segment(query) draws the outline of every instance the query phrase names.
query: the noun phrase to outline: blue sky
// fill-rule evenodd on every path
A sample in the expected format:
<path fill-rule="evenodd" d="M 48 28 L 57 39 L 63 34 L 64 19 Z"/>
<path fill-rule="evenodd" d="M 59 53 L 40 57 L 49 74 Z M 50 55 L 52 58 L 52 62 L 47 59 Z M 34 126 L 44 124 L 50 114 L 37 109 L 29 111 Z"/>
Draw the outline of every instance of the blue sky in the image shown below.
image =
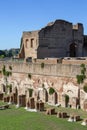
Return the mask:
<path fill-rule="evenodd" d="M 49 22 L 54 21 L 57 19 L 63 19 L 73 23 L 74 24 L 79 23 L 83 23 L 84 27 L 84 34 L 87 34 L 87 15 L 86 17 L 87 9 L 87 0 L 0 0 L 0 50 L 2 49 L 19 48 L 20 46 L 20 41 L 22 34 L 23 31 L 39 30 L 40 29 L 49 23 Z"/>

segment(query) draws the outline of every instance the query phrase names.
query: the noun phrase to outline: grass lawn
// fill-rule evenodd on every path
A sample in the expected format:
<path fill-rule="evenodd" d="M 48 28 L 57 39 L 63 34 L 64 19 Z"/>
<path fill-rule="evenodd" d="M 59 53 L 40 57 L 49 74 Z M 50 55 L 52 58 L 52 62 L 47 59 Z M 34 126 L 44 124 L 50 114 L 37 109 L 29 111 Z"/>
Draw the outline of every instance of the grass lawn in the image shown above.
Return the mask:
<path fill-rule="evenodd" d="M 54 114 L 53 116 L 45 115 L 45 113 L 43 112 L 29 112 L 27 111 L 23 108 L 19 108 L 17 109 L 13 106 L 11 106 L 10 109 L 0 110 L 0 130 L 87 130 L 87 126 L 83 126 L 82 127 L 81 122 L 74 122 L 72 123 L 67 121 L 67 119 L 65 119 L 57 118 Z M 82 117 L 86 117 L 87 115 L 87 113 L 80 110 L 79 111 L 75 110 L 74 111 L 74 112 L 78 112 Z M 56 108 L 61 111 L 73 112 L 73 110 L 61 108 Z"/>

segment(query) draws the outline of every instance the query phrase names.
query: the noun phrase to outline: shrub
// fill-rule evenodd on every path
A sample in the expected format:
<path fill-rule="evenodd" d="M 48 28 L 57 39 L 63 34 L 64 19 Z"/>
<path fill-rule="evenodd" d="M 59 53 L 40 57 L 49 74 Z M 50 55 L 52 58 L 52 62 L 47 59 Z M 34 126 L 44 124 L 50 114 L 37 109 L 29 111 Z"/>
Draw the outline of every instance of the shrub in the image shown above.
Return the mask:
<path fill-rule="evenodd" d="M 29 97 L 32 97 L 33 91 L 33 89 L 29 88 Z"/>
<path fill-rule="evenodd" d="M 12 70 L 12 66 L 9 66 L 9 69 Z"/>
<path fill-rule="evenodd" d="M 85 68 L 85 64 L 81 64 L 80 67 Z"/>
<path fill-rule="evenodd" d="M 87 84 L 85 84 L 83 88 L 83 89 L 87 94 Z"/>
<path fill-rule="evenodd" d="M 76 78 L 77 78 L 77 82 L 78 84 L 83 83 L 84 77 L 84 75 L 77 75 Z"/>
<path fill-rule="evenodd" d="M 56 91 L 51 87 L 50 87 L 49 92 L 50 96 L 51 95 Z"/>
<path fill-rule="evenodd" d="M 41 66 L 41 68 L 44 68 L 44 63 L 42 61 Z"/>
<path fill-rule="evenodd" d="M 29 80 L 30 78 L 31 80 L 31 76 L 32 77 L 30 73 L 28 75 Z"/>
<path fill-rule="evenodd" d="M 8 71 L 6 71 L 6 68 L 4 64 L 2 70 L 4 76 L 10 77 L 8 76 L 12 75 L 12 72 Z"/>
<path fill-rule="evenodd" d="M 3 75 L 5 75 L 6 69 L 5 65 L 4 64 L 2 69 Z"/>
<path fill-rule="evenodd" d="M 66 93 L 65 95 L 65 99 L 66 107 L 68 106 L 69 101 L 69 97 Z"/>
<path fill-rule="evenodd" d="M 10 84 L 5 87 L 9 88 L 12 88 L 12 84 Z"/>

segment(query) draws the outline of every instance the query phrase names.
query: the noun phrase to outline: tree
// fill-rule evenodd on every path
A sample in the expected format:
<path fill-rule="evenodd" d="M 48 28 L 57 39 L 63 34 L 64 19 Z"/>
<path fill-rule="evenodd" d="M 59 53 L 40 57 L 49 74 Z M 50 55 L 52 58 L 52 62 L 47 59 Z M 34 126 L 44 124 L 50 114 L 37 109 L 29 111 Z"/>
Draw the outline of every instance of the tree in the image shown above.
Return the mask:
<path fill-rule="evenodd" d="M 0 50 L 0 58 L 4 58 L 6 55 L 4 51 Z"/>

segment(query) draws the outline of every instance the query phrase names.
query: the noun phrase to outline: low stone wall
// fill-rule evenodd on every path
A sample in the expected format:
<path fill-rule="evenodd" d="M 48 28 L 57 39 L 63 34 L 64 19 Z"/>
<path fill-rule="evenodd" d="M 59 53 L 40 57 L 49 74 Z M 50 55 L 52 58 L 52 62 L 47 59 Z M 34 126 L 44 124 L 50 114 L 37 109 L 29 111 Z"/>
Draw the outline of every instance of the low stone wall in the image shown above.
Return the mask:
<path fill-rule="evenodd" d="M 45 64 L 45 62 L 43 67 L 42 68 L 41 63 L 29 63 L 13 62 L 1 62 L 0 60 L 0 69 L 1 71 L 4 64 L 8 70 L 10 65 L 11 67 L 12 65 L 12 72 L 15 73 L 30 73 L 36 75 L 47 75 L 51 76 L 64 77 L 76 77 L 76 75 L 80 73 L 80 65 L 73 65 L 67 64 L 69 65 L 61 64 Z"/>

